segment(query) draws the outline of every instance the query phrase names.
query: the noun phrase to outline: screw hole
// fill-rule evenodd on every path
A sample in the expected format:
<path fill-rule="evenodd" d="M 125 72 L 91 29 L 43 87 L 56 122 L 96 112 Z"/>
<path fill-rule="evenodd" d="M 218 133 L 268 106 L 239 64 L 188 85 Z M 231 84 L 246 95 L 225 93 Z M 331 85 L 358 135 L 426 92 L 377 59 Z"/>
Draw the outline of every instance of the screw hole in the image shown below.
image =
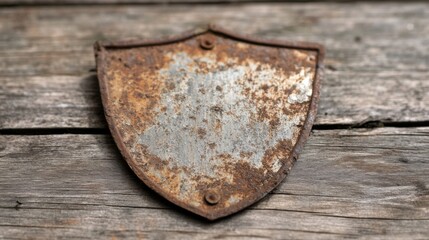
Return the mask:
<path fill-rule="evenodd" d="M 220 200 L 220 198 L 219 194 L 218 194 L 214 192 L 209 192 L 205 194 L 205 200 L 208 204 L 213 205 L 217 204 Z"/>
<path fill-rule="evenodd" d="M 214 46 L 214 40 L 209 38 L 203 38 L 200 42 L 201 49 L 202 48 L 208 50 L 213 48 Z"/>

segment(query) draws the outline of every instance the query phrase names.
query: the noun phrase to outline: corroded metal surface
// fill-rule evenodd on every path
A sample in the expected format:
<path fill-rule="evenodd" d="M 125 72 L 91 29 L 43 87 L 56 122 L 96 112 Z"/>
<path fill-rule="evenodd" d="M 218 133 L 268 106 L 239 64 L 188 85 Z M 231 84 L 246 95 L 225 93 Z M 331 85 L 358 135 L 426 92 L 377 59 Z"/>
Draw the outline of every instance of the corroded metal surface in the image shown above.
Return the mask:
<path fill-rule="evenodd" d="M 168 39 L 140 42 L 96 43 L 95 47 L 99 80 L 106 117 L 117 145 L 133 171 L 149 186 L 166 198 L 178 205 L 209 219 L 215 219 L 235 212 L 253 203 L 271 191 L 285 176 L 292 166 L 309 132 L 315 116 L 319 90 L 319 75 L 323 52 L 319 45 L 265 41 L 237 36 L 215 27 L 211 27 L 206 31 L 194 32 Z"/>

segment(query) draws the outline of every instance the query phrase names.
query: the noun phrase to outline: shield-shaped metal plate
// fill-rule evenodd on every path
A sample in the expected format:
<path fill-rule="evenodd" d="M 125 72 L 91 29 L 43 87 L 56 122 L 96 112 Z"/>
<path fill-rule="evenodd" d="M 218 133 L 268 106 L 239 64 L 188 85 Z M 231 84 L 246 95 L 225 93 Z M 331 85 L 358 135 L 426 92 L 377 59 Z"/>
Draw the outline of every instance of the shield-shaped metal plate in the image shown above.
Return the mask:
<path fill-rule="evenodd" d="M 323 56 L 323 48 L 317 44 L 270 41 L 240 36 L 211 25 L 207 30 L 187 33 L 180 36 L 159 40 L 104 43 L 96 42 L 95 47 L 98 74 L 105 113 L 111 132 L 118 147 L 131 168 L 144 183 L 172 202 L 190 211 L 209 219 L 216 219 L 238 211 L 262 198 L 283 180 L 294 163 L 310 131 L 316 112 L 319 93 L 320 68 Z"/>

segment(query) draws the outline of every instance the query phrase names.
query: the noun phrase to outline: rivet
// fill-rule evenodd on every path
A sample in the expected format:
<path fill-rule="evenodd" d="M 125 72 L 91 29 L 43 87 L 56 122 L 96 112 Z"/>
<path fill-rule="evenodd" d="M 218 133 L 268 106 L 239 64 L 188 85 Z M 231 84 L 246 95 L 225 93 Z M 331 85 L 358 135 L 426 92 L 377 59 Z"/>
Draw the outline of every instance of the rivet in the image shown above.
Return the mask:
<path fill-rule="evenodd" d="M 204 197 L 206 202 L 211 205 L 215 205 L 216 204 L 220 201 L 220 195 L 212 191 L 210 191 L 206 193 Z"/>
<path fill-rule="evenodd" d="M 200 43 L 200 47 L 204 49 L 209 50 L 214 48 L 215 40 L 213 38 L 207 37 L 203 37 L 202 39 L 201 37 Z"/>

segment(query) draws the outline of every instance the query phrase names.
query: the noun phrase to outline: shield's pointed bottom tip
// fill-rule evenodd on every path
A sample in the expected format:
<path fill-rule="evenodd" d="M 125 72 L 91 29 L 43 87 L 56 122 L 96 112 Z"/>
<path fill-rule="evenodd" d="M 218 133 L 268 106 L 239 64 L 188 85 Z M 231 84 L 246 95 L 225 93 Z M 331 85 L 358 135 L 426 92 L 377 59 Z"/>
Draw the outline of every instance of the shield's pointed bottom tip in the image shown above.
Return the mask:
<path fill-rule="evenodd" d="M 211 222 L 219 220 L 234 214 L 238 212 L 240 212 L 240 210 L 236 211 L 228 211 L 228 209 L 220 209 L 209 211 L 205 210 L 207 211 L 201 210 L 191 209 L 181 206 L 184 208 L 190 213 L 194 214 L 195 216 L 206 220 Z"/>
<path fill-rule="evenodd" d="M 189 211 L 210 222 L 213 222 L 221 220 L 229 217 L 235 215 L 245 212 L 247 205 L 246 206 L 238 209 L 236 208 L 231 208 L 219 209 L 208 212 L 209 211 L 196 212 L 198 211 Z"/>
<path fill-rule="evenodd" d="M 204 214 L 194 213 L 201 217 L 207 220 L 208 221 L 213 222 L 223 218 L 231 214 L 213 214 L 207 213 L 209 214 Z"/>

